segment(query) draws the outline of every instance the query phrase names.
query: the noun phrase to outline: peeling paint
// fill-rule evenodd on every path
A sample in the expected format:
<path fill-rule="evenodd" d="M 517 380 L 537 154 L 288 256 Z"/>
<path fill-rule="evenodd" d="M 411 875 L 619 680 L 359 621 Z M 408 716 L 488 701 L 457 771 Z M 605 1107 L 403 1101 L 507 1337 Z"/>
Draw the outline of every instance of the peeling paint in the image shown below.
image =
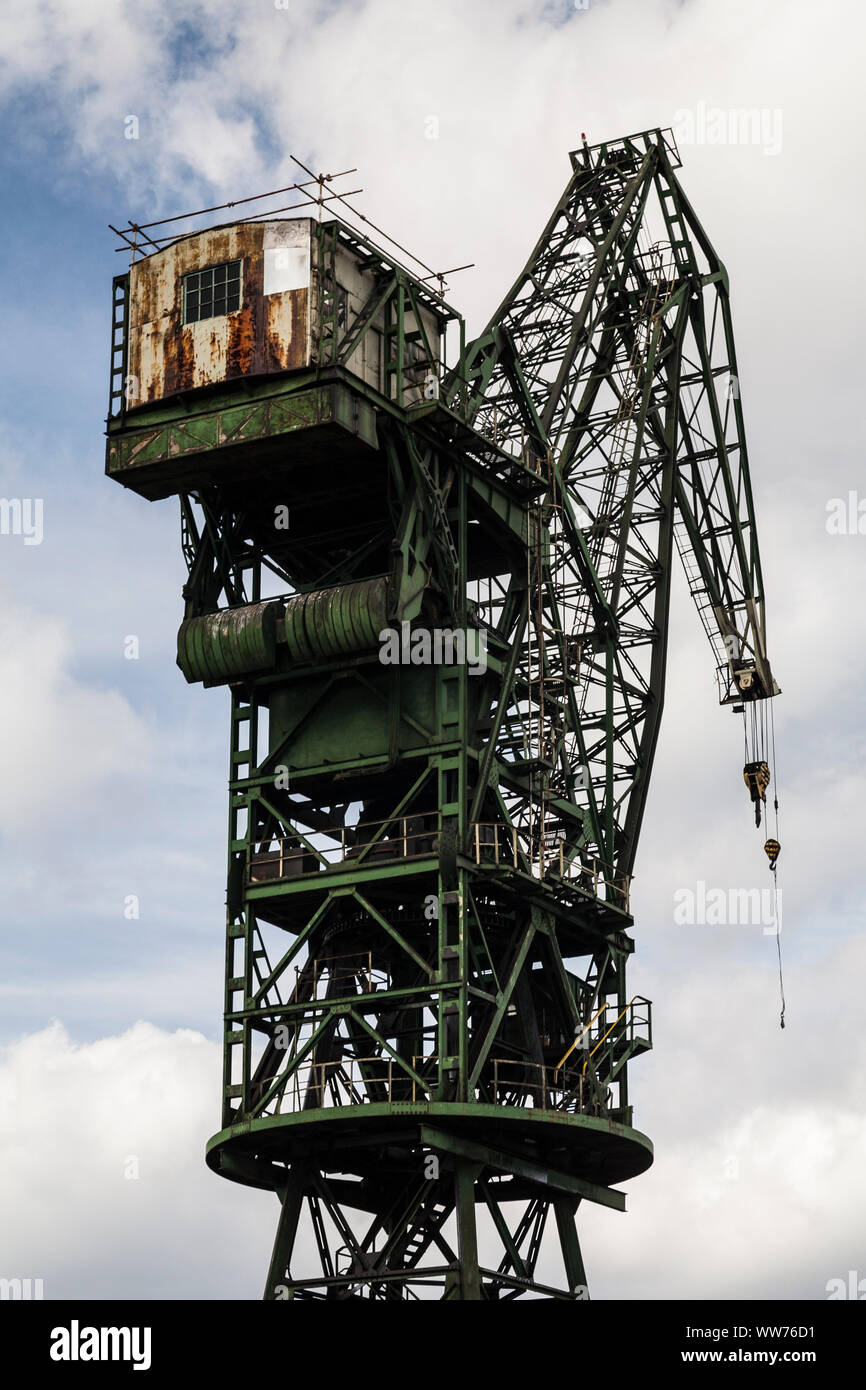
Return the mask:
<path fill-rule="evenodd" d="M 146 404 L 205 386 L 278 371 L 302 368 L 309 363 L 310 326 L 308 320 L 311 298 L 308 286 L 265 295 L 263 291 L 264 251 L 290 244 L 296 260 L 306 247 L 308 261 L 312 225 L 307 218 L 281 223 L 235 224 L 185 237 L 131 267 L 128 372 L 138 383 L 138 401 Z M 241 260 L 242 301 L 238 311 L 187 325 L 183 324 L 183 278 L 190 272 L 234 260 Z"/>

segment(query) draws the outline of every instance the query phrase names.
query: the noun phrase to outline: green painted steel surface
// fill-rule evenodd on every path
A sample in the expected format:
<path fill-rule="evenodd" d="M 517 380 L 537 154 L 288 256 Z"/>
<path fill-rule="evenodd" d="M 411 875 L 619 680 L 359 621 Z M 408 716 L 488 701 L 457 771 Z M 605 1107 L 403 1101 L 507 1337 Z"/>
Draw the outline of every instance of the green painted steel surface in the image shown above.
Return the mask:
<path fill-rule="evenodd" d="M 378 645 L 378 634 L 388 624 L 389 582 L 385 577 L 296 596 L 287 601 L 285 617 L 285 635 L 290 658 L 296 663 L 314 663 L 318 659 L 373 648 Z"/>
<path fill-rule="evenodd" d="M 238 676 L 272 668 L 275 661 L 277 623 L 282 614 L 282 604 L 267 601 L 185 620 L 178 631 L 177 646 L 177 663 L 188 682 L 222 682 Z"/>
<path fill-rule="evenodd" d="M 336 383 L 299 390 L 298 375 L 308 382 L 308 372 L 261 384 L 245 393 L 227 390 L 225 395 L 211 391 L 192 408 L 166 405 L 139 408 L 110 423 L 105 465 L 107 474 L 146 496 L 163 496 L 242 463 L 260 445 L 270 443 L 273 449 L 295 437 L 328 439 L 335 448 L 357 438 L 370 448 L 377 448 L 375 411 L 367 401 L 358 399 L 345 385 Z"/>
<path fill-rule="evenodd" d="M 511 1107 L 507 1109 L 486 1104 L 437 1103 L 433 1100 L 390 1104 L 373 1101 L 364 1111 L 365 1122 L 396 1133 L 407 1124 L 420 1126 L 434 1122 L 471 1141 L 484 1134 L 499 1133 L 498 1143 L 516 1153 L 522 1135 L 533 1135 L 537 1143 L 548 1141 L 559 1150 L 561 1167 L 567 1171 L 571 1162 L 579 1171 L 581 1150 L 604 1144 L 605 1157 L 596 1170 L 596 1181 L 605 1185 L 628 1180 L 647 1170 L 652 1164 L 653 1146 L 648 1137 L 630 1126 L 605 1118 Z M 340 1140 L 346 1148 L 351 1147 L 353 1130 L 358 1149 L 364 1146 L 363 1130 L 358 1124 L 357 1111 L 326 1108 L 254 1121 L 221 1131 L 208 1141 L 206 1152 L 209 1167 L 235 1178 L 238 1173 L 230 1171 L 233 1159 L 250 1165 L 246 1172 L 256 1172 L 256 1185 L 273 1190 L 280 1186 L 281 1174 L 272 1159 L 280 1151 L 282 1133 L 295 1129 L 317 1134 L 326 1145 Z"/>

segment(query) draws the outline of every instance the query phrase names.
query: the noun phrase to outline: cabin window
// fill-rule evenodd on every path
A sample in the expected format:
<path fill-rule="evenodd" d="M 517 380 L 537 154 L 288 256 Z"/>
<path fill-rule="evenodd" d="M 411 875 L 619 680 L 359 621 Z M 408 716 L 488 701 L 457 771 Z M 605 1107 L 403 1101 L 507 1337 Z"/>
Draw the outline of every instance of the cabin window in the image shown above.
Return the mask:
<path fill-rule="evenodd" d="M 184 308 L 183 323 L 191 323 L 236 311 L 240 307 L 241 261 L 237 260 L 186 275 L 183 281 Z"/>

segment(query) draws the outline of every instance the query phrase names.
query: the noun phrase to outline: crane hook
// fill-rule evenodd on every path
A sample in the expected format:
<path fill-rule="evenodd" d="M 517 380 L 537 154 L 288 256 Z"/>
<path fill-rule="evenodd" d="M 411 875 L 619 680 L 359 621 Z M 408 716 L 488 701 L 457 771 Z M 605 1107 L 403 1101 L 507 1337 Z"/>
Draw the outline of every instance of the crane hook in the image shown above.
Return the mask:
<path fill-rule="evenodd" d="M 761 804 L 766 802 L 766 791 L 770 782 L 770 774 L 769 767 L 766 761 L 746 762 L 743 772 L 744 780 L 749 790 L 751 799 L 755 807 L 755 823 L 758 828 L 761 823 Z"/>
<path fill-rule="evenodd" d="M 764 849 L 770 862 L 769 866 L 771 871 L 775 872 L 776 868 L 776 862 L 779 856 L 781 847 L 779 841 L 775 839 L 769 839 L 765 842 Z"/>

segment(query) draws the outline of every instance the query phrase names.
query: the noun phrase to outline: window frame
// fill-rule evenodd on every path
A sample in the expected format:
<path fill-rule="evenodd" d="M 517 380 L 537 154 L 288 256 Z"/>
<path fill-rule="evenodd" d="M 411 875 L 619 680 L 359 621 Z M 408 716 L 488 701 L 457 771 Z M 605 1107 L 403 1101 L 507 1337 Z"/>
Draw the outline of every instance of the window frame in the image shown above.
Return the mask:
<path fill-rule="evenodd" d="M 237 257 L 232 260 L 199 267 L 184 274 L 182 278 L 182 326 L 208 321 L 209 319 L 225 317 L 240 310 L 243 300 L 243 257 Z M 221 312 L 214 312 L 214 304 L 218 302 L 214 274 L 225 267 L 226 273 L 222 285 L 226 307 Z M 200 295 L 203 289 L 200 277 L 209 275 L 210 279 L 207 291 L 210 304 L 210 312 L 205 314 L 200 313 L 201 305 Z M 229 284 L 234 284 L 234 276 L 229 277 L 228 270 L 237 266 L 237 302 L 229 307 Z M 196 312 L 192 318 L 189 312 L 189 300 L 191 293 L 196 296 Z M 196 289 L 190 289 L 190 281 L 196 276 Z"/>

